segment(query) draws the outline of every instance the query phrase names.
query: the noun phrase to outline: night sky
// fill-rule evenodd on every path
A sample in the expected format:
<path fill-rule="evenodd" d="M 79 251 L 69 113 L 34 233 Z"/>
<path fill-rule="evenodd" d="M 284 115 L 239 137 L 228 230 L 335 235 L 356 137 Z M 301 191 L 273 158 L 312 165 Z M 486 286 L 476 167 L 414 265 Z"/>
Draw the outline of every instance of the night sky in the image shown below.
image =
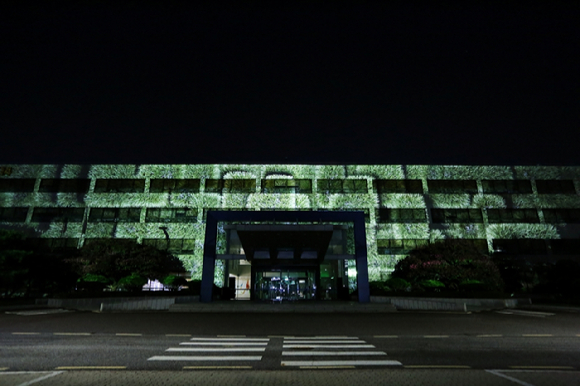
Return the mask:
<path fill-rule="evenodd" d="M 0 163 L 238 163 L 473 164 L 580 165 L 580 2 L 495 2 L 448 1 L 425 7 L 423 2 L 327 2 L 270 2 L 211 2 L 203 7 L 189 4 L 198 2 L 148 1 L 111 2 L 71 1 L 4 1 L 0 8 Z"/>

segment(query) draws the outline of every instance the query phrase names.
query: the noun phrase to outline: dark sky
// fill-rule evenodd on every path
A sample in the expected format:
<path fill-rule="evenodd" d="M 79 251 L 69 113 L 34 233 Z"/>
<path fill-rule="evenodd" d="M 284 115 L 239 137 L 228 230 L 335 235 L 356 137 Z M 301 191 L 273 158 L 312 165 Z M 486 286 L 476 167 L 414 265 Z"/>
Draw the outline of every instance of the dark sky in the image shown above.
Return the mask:
<path fill-rule="evenodd" d="M 0 163 L 248 163 L 511 164 L 580 165 L 580 2 L 439 2 L 425 7 L 423 2 L 338 2 L 283 2 L 284 6 L 255 2 L 215 2 L 202 6 L 189 5 L 196 2 L 147 1 L 113 2 L 68 1 L 32 2 L 17 0 L 0 5 Z"/>

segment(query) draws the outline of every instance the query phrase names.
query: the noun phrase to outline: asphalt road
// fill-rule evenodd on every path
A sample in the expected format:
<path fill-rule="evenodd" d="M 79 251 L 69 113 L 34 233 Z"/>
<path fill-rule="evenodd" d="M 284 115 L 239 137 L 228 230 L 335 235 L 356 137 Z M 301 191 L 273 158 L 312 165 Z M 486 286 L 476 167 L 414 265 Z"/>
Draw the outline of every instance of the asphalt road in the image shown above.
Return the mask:
<path fill-rule="evenodd" d="M 309 367 L 321 368 L 388 369 L 481 369 L 580 371 L 580 313 L 559 313 L 547 315 L 529 313 L 505 314 L 486 312 L 466 314 L 431 313 L 349 314 L 205 314 L 63 312 L 50 314 L 0 314 L 0 369 L 5 372 L 99 369 L 149 370 L 216 369 L 220 368 L 286 371 Z"/>

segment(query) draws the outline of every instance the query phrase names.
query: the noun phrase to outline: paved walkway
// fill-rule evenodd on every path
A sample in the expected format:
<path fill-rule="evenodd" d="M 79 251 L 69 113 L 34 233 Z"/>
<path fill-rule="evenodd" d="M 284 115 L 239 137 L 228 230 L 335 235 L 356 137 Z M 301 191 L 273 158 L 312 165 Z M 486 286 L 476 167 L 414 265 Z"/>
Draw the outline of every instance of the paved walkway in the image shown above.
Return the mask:
<path fill-rule="evenodd" d="M 516 385 L 533 386 L 577 386 L 580 382 L 580 371 L 527 371 L 442 369 L 436 370 L 414 369 L 380 370 L 293 370 L 272 371 L 226 370 L 211 369 L 213 370 L 153 371 L 105 371 L 101 370 L 87 371 L 61 371 L 14 373 L 0 371 L 0 383 L 4 386 L 27 386 L 33 384 L 37 386 L 69 386 L 92 385 L 107 386 L 210 385 L 233 385 L 240 386 L 275 385 L 279 386 L 290 385 L 318 386 L 323 385 L 366 385 L 453 386 L 457 385 L 484 386 L 512 386 Z"/>
<path fill-rule="evenodd" d="M 195 302 L 195 303 L 176 304 L 169 306 L 169 312 L 182 312 L 209 313 L 213 312 L 226 313 L 320 313 L 379 313 L 396 312 L 396 308 L 392 304 L 369 303 L 326 301 L 319 301 L 271 303 L 263 303 L 247 301 L 215 301 L 210 303 Z"/>

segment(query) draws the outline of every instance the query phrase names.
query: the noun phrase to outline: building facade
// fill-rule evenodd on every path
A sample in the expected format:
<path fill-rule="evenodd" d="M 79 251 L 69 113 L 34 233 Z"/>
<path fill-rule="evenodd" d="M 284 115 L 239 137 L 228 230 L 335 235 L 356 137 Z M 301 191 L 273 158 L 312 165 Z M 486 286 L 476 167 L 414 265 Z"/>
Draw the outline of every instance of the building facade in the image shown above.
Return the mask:
<path fill-rule="evenodd" d="M 366 275 L 370 281 L 386 279 L 398 261 L 414 248 L 446 238 L 467 239 L 484 252 L 516 254 L 530 260 L 554 260 L 580 257 L 580 167 L 522 166 L 357 165 L 0 165 L 0 227 L 25 231 L 53 248 L 77 248 L 92 240 L 105 238 L 130 239 L 168 249 L 180 258 L 194 280 L 211 274 L 217 287 L 231 288 L 236 299 L 344 299 L 366 284 L 359 280 Z M 358 234 L 356 221 L 347 213 L 359 213 L 365 221 Z M 215 232 L 207 230 L 208 216 L 215 220 Z M 345 214 L 336 217 L 327 213 Z"/>

